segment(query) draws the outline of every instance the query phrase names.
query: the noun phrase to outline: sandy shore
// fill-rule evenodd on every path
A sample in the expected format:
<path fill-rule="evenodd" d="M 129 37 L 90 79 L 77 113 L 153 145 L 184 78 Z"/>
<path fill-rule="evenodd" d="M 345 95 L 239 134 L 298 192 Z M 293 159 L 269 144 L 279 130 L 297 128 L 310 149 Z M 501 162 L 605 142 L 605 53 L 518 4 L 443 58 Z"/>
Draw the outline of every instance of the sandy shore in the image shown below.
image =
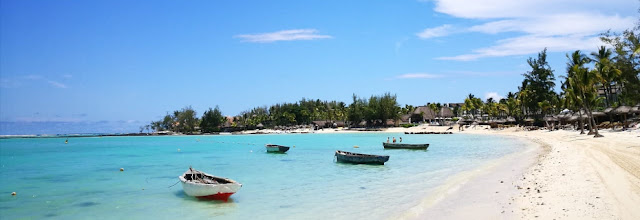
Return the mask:
<path fill-rule="evenodd" d="M 437 191 L 434 196 L 401 218 L 412 219 L 541 219 L 640 219 L 640 162 L 640 131 L 601 131 L 605 138 L 593 138 L 575 131 L 524 131 L 514 128 L 502 130 L 491 130 L 479 127 L 475 129 L 468 129 L 461 132 L 488 135 L 501 135 L 517 137 L 534 146 L 532 150 L 512 155 L 470 172 L 451 178 L 450 183 Z M 445 131 L 448 127 L 409 128 L 409 131 Z M 403 132 L 402 128 L 393 128 L 389 132 Z M 459 132 L 455 126 L 454 133 Z"/>

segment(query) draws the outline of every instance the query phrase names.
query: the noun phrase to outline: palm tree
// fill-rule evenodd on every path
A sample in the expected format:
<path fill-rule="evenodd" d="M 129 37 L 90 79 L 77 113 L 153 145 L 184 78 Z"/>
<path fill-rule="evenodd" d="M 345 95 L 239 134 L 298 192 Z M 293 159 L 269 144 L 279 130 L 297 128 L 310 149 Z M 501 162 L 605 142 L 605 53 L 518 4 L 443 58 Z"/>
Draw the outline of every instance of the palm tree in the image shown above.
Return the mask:
<path fill-rule="evenodd" d="M 597 97 L 595 87 L 597 81 L 599 80 L 596 71 L 590 71 L 586 68 L 576 65 L 571 68 L 571 76 L 567 80 L 569 83 L 570 88 L 574 90 L 576 98 L 581 100 L 582 106 L 588 116 L 589 121 L 589 125 L 594 129 L 595 133 L 595 137 L 603 137 L 599 133 L 593 117 L 591 113 L 591 105 Z"/>
<path fill-rule="evenodd" d="M 591 62 L 591 60 L 584 54 L 580 50 L 576 50 L 570 55 L 565 55 L 568 59 L 567 68 L 567 75 L 566 79 L 561 87 L 565 90 L 565 96 L 567 96 L 566 104 L 571 110 L 578 111 L 580 119 L 579 120 L 579 125 L 581 132 L 580 134 L 584 134 L 584 130 L 582 114 L 580 110 L 583 106 L 583 101 L 582 90 L 573 86 L 569 83 L 576 77 L 576 72 L 579 70 L 589 71 L 583 66 Z M 589 133 L 592 133 L 592 128 L 590 120 L 588 124 L 589 128 Z"/>
<path fill-rule="evenodd" d="M 427 106 L 434 112 L 434 116 L 438 116 L 438 113 L 440 109 L 439 109 L 437 104 L 435 103 L 431 103 Z"/>
<path fill-rule="evenodd" d="M 597 53 L 593 52 L 591 54 L 594 58 L 595 64 L 594 69 L 599 76 L 600 80 L 605 92 L 605 98 L 607 107 L 613 106 L 612 88 L 613 88 L 612 84 L 618 80 L 621 75 L 621 71 L 614 66 L 611 59 L 612 51 L 604 46 L 601 46 Z"/>

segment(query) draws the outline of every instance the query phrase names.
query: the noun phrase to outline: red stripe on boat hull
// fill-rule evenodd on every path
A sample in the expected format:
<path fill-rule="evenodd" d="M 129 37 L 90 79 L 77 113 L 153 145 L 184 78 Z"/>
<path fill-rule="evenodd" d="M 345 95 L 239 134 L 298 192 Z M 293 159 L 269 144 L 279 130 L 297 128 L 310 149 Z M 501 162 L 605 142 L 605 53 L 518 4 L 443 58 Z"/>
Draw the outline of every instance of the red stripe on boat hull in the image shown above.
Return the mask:
<path fill-rule="evenodd" d="M 197 196 L 198 199 L 211 200 L 221 200 L 227 202 L 229 198 L 233 193 L 217 193 L 219 194 L 215 194 L 206 196 Z"/>

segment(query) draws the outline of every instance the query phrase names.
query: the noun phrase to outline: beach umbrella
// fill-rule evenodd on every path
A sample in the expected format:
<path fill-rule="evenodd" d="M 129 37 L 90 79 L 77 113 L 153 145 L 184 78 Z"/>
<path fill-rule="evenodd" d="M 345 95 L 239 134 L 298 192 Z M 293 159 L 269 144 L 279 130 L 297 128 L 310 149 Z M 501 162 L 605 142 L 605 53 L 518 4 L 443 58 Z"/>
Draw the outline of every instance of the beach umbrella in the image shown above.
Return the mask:
<path fill-rule="evenodd" d="M 637 105 L 631 108 L 630 112 L 633 113 L 640 113 L 640 104 Z"/>

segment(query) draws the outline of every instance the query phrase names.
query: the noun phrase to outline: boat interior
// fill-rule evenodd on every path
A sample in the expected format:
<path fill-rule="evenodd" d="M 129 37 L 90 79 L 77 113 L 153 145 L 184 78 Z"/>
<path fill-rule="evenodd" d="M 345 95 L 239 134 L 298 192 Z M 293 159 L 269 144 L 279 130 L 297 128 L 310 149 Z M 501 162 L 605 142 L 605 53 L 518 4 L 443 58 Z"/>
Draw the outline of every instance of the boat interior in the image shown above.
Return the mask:
<path fill-rule="evenodd" d="M 222 178 L 215 177 L 204 175 L 200 173 L 196 173 L 198 174 L 184 174 L 184 178 L 188 181 L 192 181 L 207 184 L 225 184 L 232 183 L 232 182 Z"/>

